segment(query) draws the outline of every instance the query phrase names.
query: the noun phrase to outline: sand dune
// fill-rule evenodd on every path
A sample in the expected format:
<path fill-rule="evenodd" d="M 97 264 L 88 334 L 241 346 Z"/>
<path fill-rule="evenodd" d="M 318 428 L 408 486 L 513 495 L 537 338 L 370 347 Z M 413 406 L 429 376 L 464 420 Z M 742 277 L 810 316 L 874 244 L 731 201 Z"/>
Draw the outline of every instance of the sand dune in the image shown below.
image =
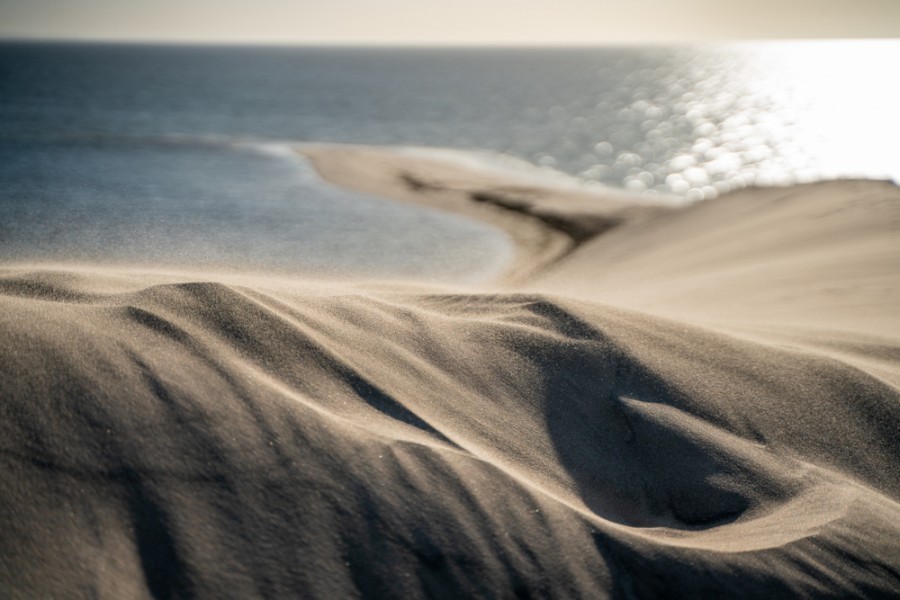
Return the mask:
<path fill-rule="evenodd" d="M 482 289 L 427 288 L 412 284 L 242 280 L 221 277 L 8 266 L 0 270 L 0 474 L 0 582 L 9 597 L 629 597 L 892 597 L 900 591 L 900 333 L 897 321 L 900 191 L 884 183 L 842 182 L 773 190 L 753 190 L 681 210 L 596 201 L 577 192 L 505 186 L 439 163 L 396 162 L 377 153 L 357 156 L 344 182 L 482 218 L 519 233 L 521 260 L 508 280 Z M 512 207 L 478 201 L 473 192 L 515 199 Z M 575 239 L 567 223 L 593 222 L 591 233 Z M 317 165 L 338 165 L 324 149 Z"/>

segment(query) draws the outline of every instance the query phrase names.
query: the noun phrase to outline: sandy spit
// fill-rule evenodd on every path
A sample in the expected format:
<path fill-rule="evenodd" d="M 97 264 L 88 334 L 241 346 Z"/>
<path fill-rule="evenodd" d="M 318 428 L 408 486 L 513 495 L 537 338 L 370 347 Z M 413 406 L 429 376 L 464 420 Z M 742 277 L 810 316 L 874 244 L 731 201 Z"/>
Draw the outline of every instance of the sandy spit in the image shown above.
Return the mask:
<path fill-rule="evenodd" d="M 521 256 L 505 280 L 479 289 L 431 288 L 385 283 L 244 280 L 91 268 L 0 266 L 0 596 L 13 598 L 342 597 L 430 598 L 451 597 L 893 597 L 900 591 L 900 189 L 886 183 L 849 181 L 742 191 L 716 201 L 675 210 L 508 181 L 462 167 L 375 149 L 321 147 L 310 155 L 320 173 L 343 185 L 483 219 L 513 233 Z"/>

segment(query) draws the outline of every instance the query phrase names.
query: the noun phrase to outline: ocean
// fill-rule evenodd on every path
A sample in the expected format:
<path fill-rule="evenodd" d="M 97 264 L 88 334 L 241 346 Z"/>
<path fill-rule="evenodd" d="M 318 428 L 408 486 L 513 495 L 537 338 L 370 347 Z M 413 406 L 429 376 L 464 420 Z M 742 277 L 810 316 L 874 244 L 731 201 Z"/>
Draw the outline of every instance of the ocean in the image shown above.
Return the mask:
<path fill-rule="evenodd" d="M 751 185 L 779 185 L 841 177 L 900 178 L 900 154 L 893 149 L 900 136 L 900 86 L 892 70 L 900 61 L 900 41 L 768 43 L 686 47 L 541 49 L 237 47 L 32 43 L 0 43 L 0 262 L 95 262 L 259 270 L 324 275 L 477 281 L 497 275 L 511 259 L 513 248 L 504 233 L 468 220 L 339 190 L 324 183 L 290 145 L 307 141 L 449 148 L 473 153 L 480 160 L 549 175 L 563 173 L 590 186 L 624 189 L 635 195 L 709 201 L 728 191 Z"/>

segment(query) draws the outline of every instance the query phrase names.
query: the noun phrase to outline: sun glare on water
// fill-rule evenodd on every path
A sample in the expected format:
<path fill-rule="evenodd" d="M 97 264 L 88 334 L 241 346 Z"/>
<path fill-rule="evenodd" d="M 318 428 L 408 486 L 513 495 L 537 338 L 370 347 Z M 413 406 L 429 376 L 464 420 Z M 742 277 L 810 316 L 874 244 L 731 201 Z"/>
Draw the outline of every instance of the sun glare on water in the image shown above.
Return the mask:
<path fill-rule="evenodd" d="M 692 77 L 695 87 L 682 96 L 686 117 L 692 121 L 696 138 L 690 151 L 668 162 L 671 173 L 667 179 L 670 190 L 696 196 L 713 194 L 709 189 L 698 185 L 711 182 L 718 193 L 749 184 L 773 185 L 852 176 L 898 178 L 900 165 L 890 147 L 900 135 L 900 120 L 889 118 L 900 104 L 900 83 L 890 75 L 889 65 L 900 63 L 900 44 L 893 42 L 830 41 L 736 46 L 721 54 L 717 62 L 696 64 Z"/>
<path fill-rule="evenodd" d="M 620 81 L 628 100 L 610 94 L 592 107 L 595 115 L 613 115 L 603 139 L 598 138 L 591 157 L 594 162 L 578 174 L 589 184 L 620 185 L 636 193 L 652 194 L 665 193 L 692 200 L 708 199 L 750 185 L 780 185 L 824 179 L 854 177 L 900 179 L 900 164 L 891 148 L 900 135 L 900 120 L 893 118 L 900 103 L 900 84 L 891 74 L 891 65 L 900 63 L 900 43 L 893 41 L 806 41 L 737 44 L 675 48 L 660 67 L 633 71 Z M 556 155 L 539 158 L 553 166 Z"/>

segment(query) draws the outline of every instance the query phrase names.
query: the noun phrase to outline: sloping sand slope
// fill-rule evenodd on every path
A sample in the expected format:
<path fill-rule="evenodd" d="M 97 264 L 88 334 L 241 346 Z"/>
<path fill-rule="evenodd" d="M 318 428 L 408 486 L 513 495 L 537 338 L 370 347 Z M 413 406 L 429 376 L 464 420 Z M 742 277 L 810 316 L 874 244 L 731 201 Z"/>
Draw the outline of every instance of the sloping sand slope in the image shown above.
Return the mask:
<path fill-rule="evenodd" d="M 6 268 L 0 274 L 0 585 L 9 597 L 498 597 L 651 597 L 894 596 L 900 589 L 900 355 L 897 321 L 898 188 L 876 183 L 835 183 L 801 188 L 753 191 L 683 211 L 643 215 L 579 243 L 550 270 L 515 289 L 454 290 L 304 281 L 249 285 L 195 276 Z M 847 210 L 811 221 L 823 209 L 816 197 Z M 754 227 L 769 234 L 755 245 L 737 236 Z"/>

